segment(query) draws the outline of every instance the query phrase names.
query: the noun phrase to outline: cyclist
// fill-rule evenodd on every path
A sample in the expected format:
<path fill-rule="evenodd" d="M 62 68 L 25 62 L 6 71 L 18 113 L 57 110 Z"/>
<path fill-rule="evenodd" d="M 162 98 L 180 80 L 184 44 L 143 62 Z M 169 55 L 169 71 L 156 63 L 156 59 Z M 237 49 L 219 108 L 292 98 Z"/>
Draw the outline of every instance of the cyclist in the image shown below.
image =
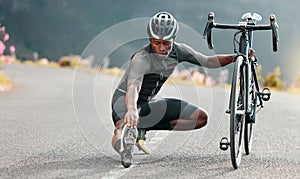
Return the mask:
<path fill-rule="evenodd" d="M 206 125 L 208 118 L 207 112 L 203 109 L 180 99 L 166 98 L 156 99 L 154 98 L 164 83 L 172 73 L 176 65 L 185 61 L 197 65 L 210 68 L 216 68 L 224 66 L 234 62 L 237 55 L 235 54 L 207 56 L 197 51 L 185 44 L 174 42 L 179 28 L 179 25 L 175 18 L 168 12 L 159 12 L 152 17 L 147 25 L 147 31 L 149 38 L 149 44 L 143 47 L 133 54 L 128 68 L 115 91 L 112 98 L 112 117 L 115 127 L 112 139 L 112 145 L 117 152 L 121 155 L 121 160 L 124 167 L 129 167 L 132 163 L 132 144 L 136 142 L 139 149 L 146 153 L 150 153 L 150 151 L 145 145 L 146 136 L 144 131 L 153 130 L 189 130 L 198 129 Z"/>

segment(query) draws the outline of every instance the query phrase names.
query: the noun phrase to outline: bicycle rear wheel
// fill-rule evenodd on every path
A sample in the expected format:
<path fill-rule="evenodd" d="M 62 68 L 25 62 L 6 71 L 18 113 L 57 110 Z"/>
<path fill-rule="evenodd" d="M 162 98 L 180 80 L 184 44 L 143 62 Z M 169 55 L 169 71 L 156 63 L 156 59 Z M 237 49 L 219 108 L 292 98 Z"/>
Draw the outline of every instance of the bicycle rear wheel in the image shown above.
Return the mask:
<path fill-rule="evenodd" d="M 256 98 L 256 94 L 258 91 L 258 86 L 255 71 L 252 71 L 251 74 L 251 78 L 249 96 L 250 101 L 251 113 L 247 115 L 248 120 L 246 120 L 245 129 L 245 140 L 244 138 L 245 150 L 246 154 L 249 155 L 251 151 L 252 147 L 253 135 L 253 131 L 254 123 L 250 122 L 250 120 L 255 120 L 256 116 L 256 104 L 257 106 Z M 252 63 L 252 68 L 254 68 L 253 64 Z M 255 69 L 250 69 L 253 70 Z"/>
<path fill-rule="evenodd" d="M 245 142 L 244 140 L 245 146 L 245 151 L 248 156 L 250 154 L 252 149 L 253 133 L 253 123 L 247 123 L 245 126 L 245 138 L 244 136 L 245 140 L 244 138 Z"/>
<path fill-rule="evenodd" d="M 244 143 L 244 137 L 245 115 L 245 100 L 244 89 L 245 85 L 244 74 L 243 61 L 243 57 L 238 57 L 234 68 L 231 91 L 230 108 L 230 141 L 231 159 L 233 167 L 236 169 L 238 168 L 241 162 L 243 145 Z"/>

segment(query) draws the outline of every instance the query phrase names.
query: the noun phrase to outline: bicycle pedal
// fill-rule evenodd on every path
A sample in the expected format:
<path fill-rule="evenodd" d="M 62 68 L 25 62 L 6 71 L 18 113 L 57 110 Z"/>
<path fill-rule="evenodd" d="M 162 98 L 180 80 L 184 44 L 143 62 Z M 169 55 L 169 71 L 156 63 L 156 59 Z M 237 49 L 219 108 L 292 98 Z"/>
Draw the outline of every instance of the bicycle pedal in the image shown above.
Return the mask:
<path fill-rule="evenodd" d="M 263 92 L 259 92 L 258 95 L 260 95 L 263 101 L 269 101 L 271 96 L 271 92 L 270 92 L 269 88 L 265 88 L 261 91 Z"/>
<path fill-rule="evenodd" d="M 230 144 L 229 141 L 227 137 L 223 137 L 220 142 L 220 149 L 224 151 L 227 150 Z"/>

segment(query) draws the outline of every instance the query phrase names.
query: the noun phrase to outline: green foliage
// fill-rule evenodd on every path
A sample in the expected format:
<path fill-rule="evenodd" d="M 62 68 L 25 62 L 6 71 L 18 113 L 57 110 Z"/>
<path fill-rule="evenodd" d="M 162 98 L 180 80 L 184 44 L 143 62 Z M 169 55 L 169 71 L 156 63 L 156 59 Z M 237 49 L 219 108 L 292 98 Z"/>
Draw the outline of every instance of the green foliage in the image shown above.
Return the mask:
<path fill-rule="evenodd" d="M 280 79 L 281 71 L 279 67 L 276 67 L 274 71 L 274 72 L 267 74 L 263 82 L 263 85 L 269 87 L 270 87 L 277 90 L 281 90 L 283 89 L 285 85 Z"/>

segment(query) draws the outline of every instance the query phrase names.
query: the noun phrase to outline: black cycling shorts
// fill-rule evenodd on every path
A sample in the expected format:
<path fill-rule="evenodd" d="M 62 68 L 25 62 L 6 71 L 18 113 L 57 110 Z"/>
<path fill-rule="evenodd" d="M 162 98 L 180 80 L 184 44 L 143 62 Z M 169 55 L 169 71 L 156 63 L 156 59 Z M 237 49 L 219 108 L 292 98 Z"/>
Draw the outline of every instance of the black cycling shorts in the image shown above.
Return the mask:
<path fill-rule="evenodd" d="M 148 130 L 171 130 L 170 121 L 177 119 L 188 119 L 193 112 L 199 108 L 185 101 L 179 99 L 169 98 L 163 98 L 161 99 L 154 99 L 149 101 L 139 100 L 137 104 L 138 106 L 139 114 L 140 118 L 139 119 L 138 127 Z M 125 118 L 124 117 L 126 113 L 127 109 L 125 103 L 125 97 L 126 96 L 122 95 L 117 98 L 113 98 L 112 109 L 112 117 L 114 124 L 118 121 Z"/>

